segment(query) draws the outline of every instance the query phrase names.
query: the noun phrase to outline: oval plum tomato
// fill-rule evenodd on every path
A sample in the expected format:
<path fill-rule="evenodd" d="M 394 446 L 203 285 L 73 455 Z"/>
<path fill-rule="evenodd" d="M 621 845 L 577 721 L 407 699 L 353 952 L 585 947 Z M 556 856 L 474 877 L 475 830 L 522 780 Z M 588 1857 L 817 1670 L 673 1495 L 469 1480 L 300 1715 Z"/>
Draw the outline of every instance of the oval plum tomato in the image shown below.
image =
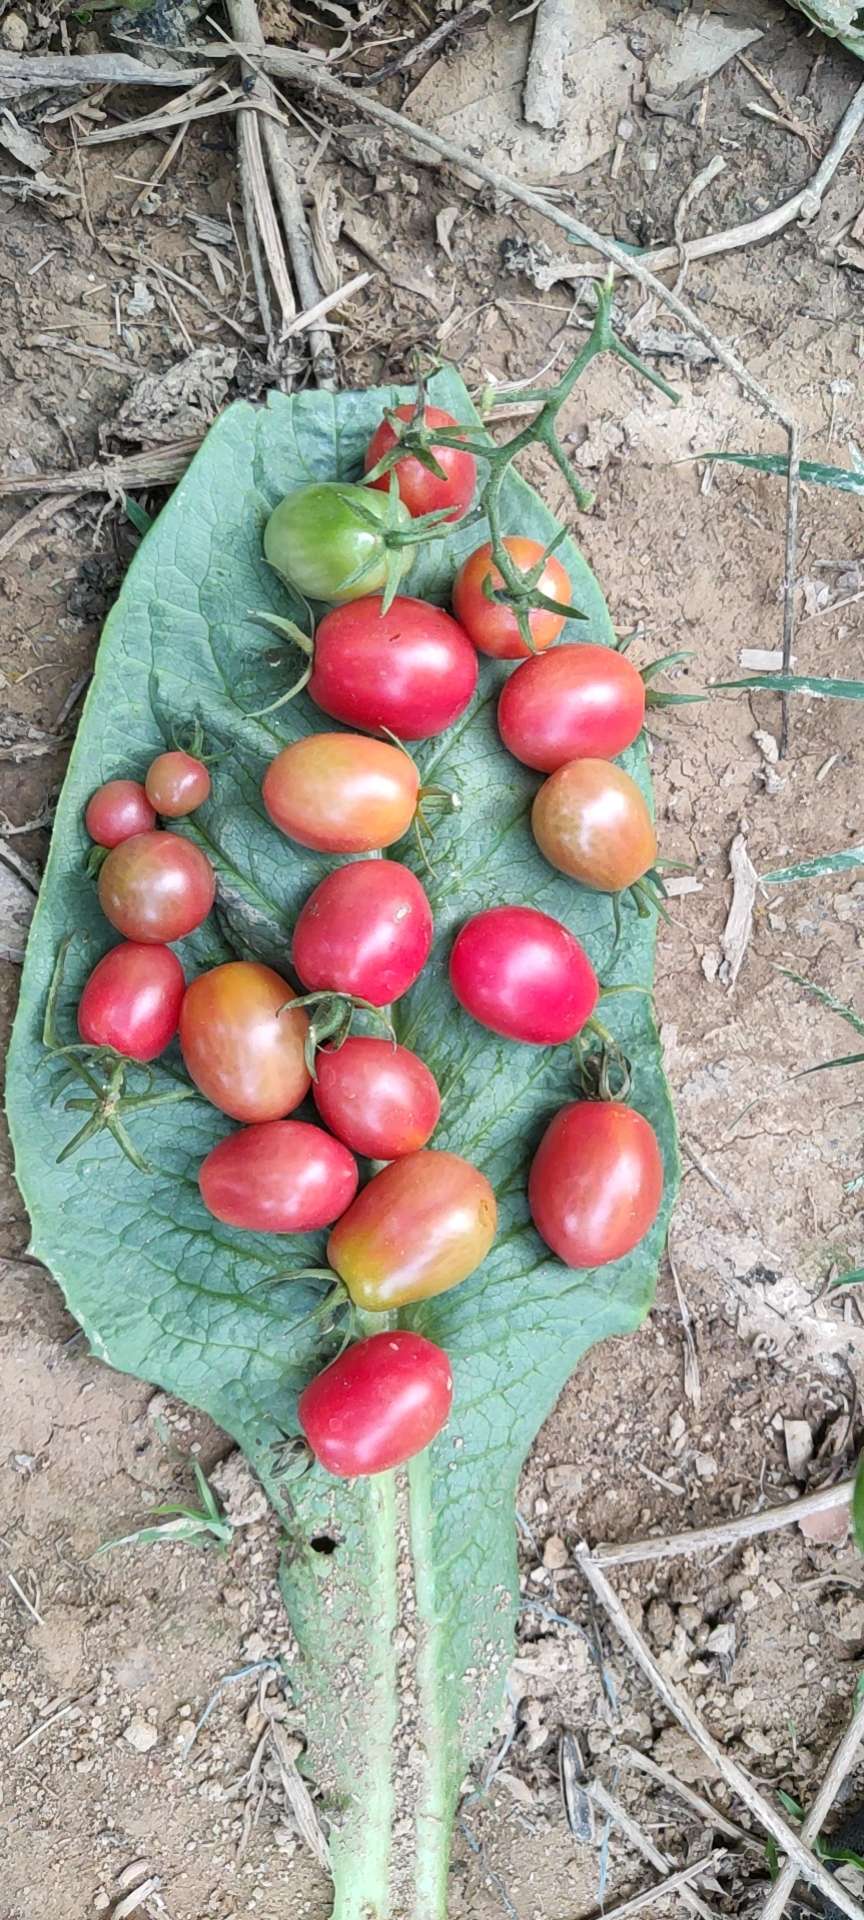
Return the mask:
<path fill-rule="evenodd" d="M 498 729 L 504 745 L 519 761 L 540 771 L 553 772 L 571 760 L 587 757 L 611 759 L 635 741 L 645 721 L 646 689 L 641 675 L 625 655 L 610 647 L 585 643 L 557 647 L 547 654 L 525 661 L 507 680 L 498 703 Z"/>
<path fill-rule="evenodd" d="M 496 1033 L 527 1043 L 556 1044 L 574 1038 L 594 1012 L 600 991 L 593 967 L 579 942 L 561 922 L 529 906 L 502 906 L 479 913 L 460 929 L 450 958 L 450 982 L 456 998 L 473 1018 Z"/>
<path fill-rule="evenodd" d="M 304 1053 L 309 1024 L 302 1008 L 292 1009 L 289 1003 L 297 997 L 291 987 L 272 969 L 258 962 L 226 962 L 196 978 L 186 990 L 180 1017 L 180 1044 L 185 1066 L 195 1085 L 213 1105 L 239 1121 L 260 1122 L 282 1118 L 299 1105 L 309 1089 L 310 1077 Z"/>
<path fill-rule="evenodd" d="M 487 543 L 470 555 L 457 573 L 452 590 L 452 602 L 454 613 L 479 651 L 490 656 L 509 659 L 530 657 L 531 651 L 520 634 L 515 613 L 512 608 L 487 597 L 483 585 L 488 579 L 496 591 L 504 586 L 500 571 L 491 564 L 491 546 Z M 564 604 L 571 604 L 571 584 L 566 571 L 554 555 L 550 555 L 536 583 L 538 591 Z M 535 650 L 540 651 L 548 647 L 561 631 L 565 617 L 543 608 L 533 608 L 529 613 L 529 626 Z M 503 543 L 516 567 L 525 574 L 541 559 L 545 550 L 539 542 L 520 536 L 507 536 Z"/>
<path fill-rule="evenodd" d="M 167 831 L 147 831 L 125 840 L 110 851 L 100 870 L 97 885 L 99 902 L 107 918 L 127 940 L 161 943 L 182 939 L 202 922 L 211 909 L 215 895 L 215 873 L 205 853 L 191 841 Z"/>
<path fill-rule="evenodd" d="M 89 801 L 85 813 L 85 824 L 87 832 L 96 843 L 110 849 L 131 837 L 147 831 L 155 826 L 156 814 L 141 783 L 126 779 L 116 779 L 106 783 L 96 790 Z"/>
<path fill-rule="evenodd" d="M 242 1128 L 219 1142 L 207 1156 L 198 1171 L 199 1188 L 206 1208 L 221 1222 L 252 1231 L 286 1233 L 314 1231 L 330 1224 L 348 1207 L 356 1192 L 359 1178 L 356 1162 L 343 1144 L 313 1125 L 284 1118 Z"/>
<path fill-rule="evenodd" d="M 203 803 L 209 795 L 211 787 L 210 775 L 204 763 L 195 756 L 179 750 L 172 750 L 158 756 L 151 764 L 145 780 L 145 788 L 148 799 L 159 815 L 168 818 L 177 818 L 187 815 Z"/>
<path fill-rule="evenodd" d="M 476 689 L 478 674 L 477 654 L 462 626 L 442 609 L 408 596 L 397 596 L 384 614 L 380 595 L 371 595 L 328 613 L 317 627 L 309 692 L 319 707 L 333 718 L 373 733 L 387 729 L 404 741 L 434 736 L 452 725 L 468 705 Z"/>
<path fill-rule="evenodd" d="M 431 909 L 421 883 L 404 865 L 381 858 L 349 863 L 326 876 L 309 896 L 296 922 L 292 948 L 293 965 L 306 988 L 357 997 L 379 1007 L 399 998 L 417 979 L 430 954 L 433 932 Z"/>
<path fill-rule="evenodd" d="M 314 482 L 289 494 L 272 512 L 264 530 L 264 552 L 268 563 L 306 598 L 340 604 L 382 590 L 387 583 L 389 554 L 384 532 L 385 523 L 393 515 L 397 528 L 410 526 L 410 514 L 399 499 L 392 510 L 389 497 L 367 486 L 340 482 Z M 415 550 L 408 544 L 397 551 L 400 577 L 409 571 Z M 369 524 L 370 515 L 380 528 Z"/>
<path fill-rule="evenodd" d="M 549 863 L 587 887 L 611 894 L 631 886 L 652 867 L 658 853 L 655 831 L 643 795 L 628 774 L 614 764 L 600 759 L 581 759 L 566 764 L 548 778 L 536 795 L 532 810 L 532 828 L 537 845 Z"/>
<path fill-rule="evenodd" d="M 640 1242 L 657 1216 L 663 1192 L 663 1165 L 655 1131 L 640 1113 L 618 1102 L 582 1101 L 568 1105 L 557 1114 L 545 1132 L 531 1166 L 528 1187 L 529 1206 L 536 1229 L 548 1246 L 571 1268 L 588 1269 L 622 1258 Z"/>
<path fill-rule="evenodd" d="M 343 733 L 311 734 L 283 749 L 269 765 L 262 786 L 264 804 L 275 825 L 303 846 L 330 853 L 362 853 L 390 845 L 408 830 L 417 808 L 420 775 L 409 756 L 398 747 L 365 736 Z"/>
<path fill-rule="evenodd" d="M 348 1348 L 308 1385 L 298 1400 L 298 1420 L 316 1460 L 331 1474 L 346 1479 L 393 1469 L 424 1449 L 446 1424 L 452 1404 L 453 1382 L 447 1353 L 415 1332 L 399 1330 L 377 1334 Z"/>
<path fill-rule="evenodd" d="M 459 1284 L 483 1262 L 493 1242 L 497 1223 L 496 1197 L 484 1174 L 453 1153 L 426 1149 L 395 1160 L 372 1179 L 330 1233 L 327 1252 L 329 1263 L 343 1281 L 355 1305 L 370 1311 L 387 1311 L 430 1298 Z"/>
<path fill-rule="evenodd" d="M 369 1158 L 389 1161 L 423 1147 L 436 1127 L 442 1105 L 436 1081 L 426 1064 L 413 1052 L 384 1038 L 353 1036 L 332 1052 L 322 1047 L 317 1056 L 313 1095 L 319 1114 L 330 1130 L 352 1150 Z"/>
<path fill-rule="evenodd" d="M 150 1062 L 164 1052 L 177 1030 L 186 981 L 179 959 L 167 946 L 129 942 L 114 947 L 96 964 L 84 987 L 78 1008 L 78 1029 L 81 1040 L 91 1045 L 112 1047 L 117 1053 L 140 1062 Z"/>
<path fill-rule="evenodd" d="M 437 444 L 432 438 L 429 449 L 444 477 L 434 473 L 415 455 L 407 454 L 378 478 L 368 482 L 370 486 L 385 491 L 389 489 L 390 471 L 395 471 L 400 498 L 412 516 L 421 516 L 431 511 L 447 509 L 446 521 L 455 521 L 462 517 L 472 500 L 476 481 L 476 460 L 469 452 Z M 397 434 L 389 421 L 385 418 L 377 428 L 364 454 L 364 470 L 367 474 L 397 445 Z M 459 429 L 460 423 L 446 410 L 428 404 L 423 410 L 422 423 L 424 429 Z M 415 421 L 415 408 L 409 403 L 393 410 L 400 421 Z"/>

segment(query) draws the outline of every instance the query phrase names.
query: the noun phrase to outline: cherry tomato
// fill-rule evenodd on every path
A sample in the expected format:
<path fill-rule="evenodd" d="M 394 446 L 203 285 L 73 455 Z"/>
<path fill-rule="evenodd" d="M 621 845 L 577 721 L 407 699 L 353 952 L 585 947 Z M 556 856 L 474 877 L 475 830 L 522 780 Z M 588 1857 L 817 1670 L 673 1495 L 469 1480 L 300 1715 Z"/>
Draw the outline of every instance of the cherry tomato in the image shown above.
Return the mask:
<path fill-rule="evenodd" d="M 203 1095 L 215 1106 L 239 1121 L 258 1122 L 280 1119 L 297 1107 L 309 1089 L 310 1077 L 303 1053 L 309 1025 L 303 1009 L 291 1009 L 289 1003 L 297 997 L 291 987 L 272 969 L 258 962 L 226 962 L 198 977 L 187 988 L 180 1015 L 180 1045 L 187 1071 Z"/>
<path fill-rule="evenodd" d="M 329 1235 L 327 1254 L 330 1265 L 344 1282 L 355 1305 L 370 1311 L 390 1311 L 434 1296 L 459 1284 L 483 1262 L 493 1242 L 497 1223 L 496 1197 L 484 1174 L 453 1153 L 426 1149 L 395 1160 L 368 1183 Z"/>
<path fill-rule="evenodd" d="M 318 1375 L 300 1396 L 297 1416 L 312 1452 L 326 1471 L 344 1479 L 393 1469 L 424 1449 L 446 1424 L 452 1404 L 453 1382 L 447 1353 L 416 1333 L 401 1330 L 379 1333 L 350 1347 Z"/>
<path fill-rule="evenodd" d="M 367 486 L 338 482 L 313 482 L 286 496 L 271 514 L 264 531 L 264 553 L 269 564 L 308 599 L 337 603 L 349 602 L 383 589 L 388 579 L 388 551 L 382 529 L 391 512 L 389 497 Z M 400 575 L 404 576 L 412 564 L 414 547 L 407 545 L 398 550 Z M 397 499 L 395 517 L 397 529 L 411 525 L 407 508 Z M 382 524 L 380 531 L 369 525 L 369 515 Z"/>
<path fill-rule="evenodd" d="M 503 906 L 482 912 L 464 924 L 455 941 L 450 960 L 450 982 L 457 1000 L 475 1020 L 493 1031 L 519 1041 L 537 1044 L 555 1044 L 570 1040 L 593 1014 L 600 993 L 596 975 L 580 943 L 561 922 L 529 906 Z"/>
<path fill-rule="evenodd" d="M 412 516 L 421 516 L 434 510 L 451 509 L 446 515 L 447 521 L 455 521 L 462 517 L 472 500 L 476 479 L 476 461 L 469 452 L 436 444 L 433 440 L 430 450 L 445 477 L 441 478 L 425 467 L 417 456 L 407 455 L 369 485 L 385 491 L 389 488 L 390 471 L 395 471 L 400 498 Z M 384 418 L 375 432 L 364 454 L 364 470 L 367 474 L 397 444 L 397 436 L 391 424 Z M 460 423 L 446 410 L 430 405 L 423 409 L 423 428 L 458 428 Z M 408 403 L 394 409 L 397 418 L 406 422 L 414 419 L 415 409 Z"/>
<path fill-rule="evenodd" d="M 218 1143 L 201 1164 L 198 1177 L 202 1199 L 210 1212 L 221 1222 L 256 1232 L 296 1233 L 317 1230 L 335 1221 L 353 1199 L 358 1185 L 358 1166 L 345 1146 L 314 1125 L 283 1118 L 244 1127 Z"/>
<path fill-rule="evenodd" d="M 536 843 L 550 864 L 594 890 L 613 893 L 629 887 L 653 866 L 657 853 L 656 836 L 644 797 L 630 776 L 615 764 L 599 759 L 581 759 L 566 764 L 548 778 L 536 795 L 532 810 L 532 827 Z"/>
<path fill-rule="evenodd" d="M 408 830 L 418 804 L 419 774 L 409 755 L 389 743 L 350 733 L 325 733 L 308 736 L 283 749 L 269 765 L 261 788 L 265 806 L 276 827 L 304 846 L 321 851 L 346 854 L 367 852 L 390 845 Z"/>
<path fill-rule="evenodd" d="M 537 770 L 552 773 L 569 761 L 583 757 L 614 758 L 636 739 L 645 721 L 646 689 L 641 675 L 625 655 L 608 646 L 585 644 L 559 646 L 549 653 L 524 662 L 506 681 L 498 703 L 498 728 L 503 743 L 518 760 Z"/>
<path fill-rule="evenodd" d="M 309 693 L 322 710 L 342 723 L 372 732 L 388 729 L 401 740 L 415 740 L 438 734 L 453 724 L 470 702 L 477 685 L 478 665 L 476 652 L 463 628 L 448 613 L 423 601 L 398 595 L 384 615 L 380 595 L 371 595 L 328 613 L 317 628 Z"/>
<path fill-rule="evenodd" d="M 389 1161 L 423 1147 L 437 1126 L 441 1104 L 437 1083 L 428 1067 L 415 1053 L 382 1037 L 349 1037 L 339 1048 L 329 1052 L 325 1047 L 317 1054 L 313 1096 L 320 1116 L 333 1133 L 355 1152 L 372 1159 Z"/>
<path fill-rule="evenodd" d="M 117 779 L 106 783 L 95 791 L 88 803 L 85 812 L 85 826 L 91 838 L 98 844 L 110 849 L 132 836 L 145 832 L 155 826 L 156 815 L 143 786 L 133 780 Z"/>
<path fill-rule="evenodd" d="M 91 1045 L 112 1047 L 118 1054 L 147 1063 L 160 1055 L 176 1034 L 185 986 L 184 972 L 177 957 L 168 946 L 127 942 L 112 948 L 95 966 L 84 987 L 78 1008 L 78 1029 L 81 1040 Z"/>
<path fill-rule="evenodd" d="M 132 836 L 110 851 L 100 870 L 97 885 L 99 902 L 107 918 L 127 940 L 159 943 L 182 939 L 202 922 L 211 909 L 215 895 L 215 874 L 205 853 L 191 841 L 167 831 L 147 831 Z"/>
<path fill-rule="evenodd" d="M 663 1164 L 656 1136 L 648 1121 L 635 1110 L 617 1102 L 580 1101 L 561 1109 L 547 1128 L 533 1161 L 528 1182 L 529 1207 L 536 1229 L 548 1246 L 570 1267 L 587 1270 L 621 1258 L 640 1242 L 657 1216 L 663 1192 Z"/>
<path fill-rule="evenodd" d="M 186 815 L 202 804 L 209 796 L 211 785 L 209 772 L 201 760 L 183 751 L 173 750 L 158 756 L 151 764 L 146 777 L 145 788 L 148 799 L 159 815 L 168 818 L 178 818 Z"/>
<path fill-rule="evenodd" d="M 520 634 L 515 612 L 507 605 L 488 599 L 483 585 L 488 579 L 496 591 L 505 584 L 498 569 L 491 564 L 491 546 L 487 543 L 475 551 L 463 564 L 455 578 L 452 594 L 453 611 L 479 651 L 497 658 L 526 658 L 532 653 Z M 554 555 L 550 556 L 536 584 L 538 591 L 564 604 L 571 604 L 571 584 L 567 573 Z M 533 608 L 529 614 L 529 626 L 535 650 L 539 651 L 548 647 L 562 629 L 565 617 L 542 608 Z M 541 558 L 545 550 L 539 542 L 520 536 L 507 536 L 503 543 L 516 567 L 524 573 L 530 570 Z"/>
<path fill-rule="evenodd" d="M 430 953 L 433 933 L 432 911 L 420 882 L 404 865 L 383 858 L 351 862 L 328 875 L 311 893 L 296 922 L 292 948 L 293 966 L 309 990 L 324 990 L 356 997 L 379 1007 L 397 999 L 416 981 Z"/>

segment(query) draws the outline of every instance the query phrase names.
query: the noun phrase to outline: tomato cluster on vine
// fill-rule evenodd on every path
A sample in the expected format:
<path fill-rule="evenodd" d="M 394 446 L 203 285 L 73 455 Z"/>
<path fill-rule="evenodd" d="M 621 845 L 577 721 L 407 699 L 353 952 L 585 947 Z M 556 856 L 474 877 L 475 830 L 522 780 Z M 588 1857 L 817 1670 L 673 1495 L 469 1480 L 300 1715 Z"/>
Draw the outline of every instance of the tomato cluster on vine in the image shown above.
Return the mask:
<path fill-rule="evenodd" d="M 84 822 L 101 853 L 97 889 L 103 912 L 123 938 L 93 969 L 78 1003 L 80 1041 L 139 1064 L 152 1063 L 176 1037 L 193 1087 L 239 1126 L 210 1151 L 197 1173 L 202 1204 L 217 1221 L 254 1233 L 303 1234 L 329 1229 L 327 1274 L 352 1313 L 389 1315 L 461 1284 L 487 1257 L 497 1232 L 497 1199 L 484 1173 L 459 1156 L 432 1146 L 442 1096 L 428 1064 L 392 1036 L 352 1032 L 358 1013 L 383 1018 L 420 977 L 433 947 L 433 916 L 423 883 L 390 850 L 425 818 L 423 806 L 459 798 L 425 786 L 405 743 L 439 736 L 465 713 L 478 685 L 478 654 L 517 663 L 498 699 L 499 736 L 509 753 L 545 777 L 532 805 L 532 833 L 546 860 L 584 886 L 612 894 L 644 886 L 657 858 L 655 831 L 640 789 L 613 759 L 636 739 L 645 720 L 646 682 L 620 652 L 593 644 L 555 644 L 570 611 L 571 581 L 553 549 L 514 534 L 471 551 L 455 576 L 451 613 L 399 591 L 419 537 L 470 513 L 477 463 L 452 415 L 420 403 L 387 413 L 366 448 L 364 484 L 317 481 L 286 496 L 268 517 L 263 542 L 267 562 L 300 593 L 330 604 L 311 641 L 289 622 L 278 622 L 311 656 L 304 683 L 321 712 L 350 730 L 313 732 L 283 748 L 265 770 L 261 798 L 274 827 L 299 846 L 351 859 L 322 878 L 297 915 L 289 956 L 295 986 L 269 965 L 242 958 L 211 967 L 187 983 L 172 944 L 198 928 L 214 903 L 217 876 L 199 840 L 157 824 L 189 815 L 210 796 L 210 773 L 197 755 L 173 749 L 153 760 L 143 784 L 117 777 L 91 796 Z M 663 1161 L 650 1123 L 620 1099 L 578 1099 L 555 1114 L 534 1155 L 528 1182 L 528 1208 L 542 1240 L 569 1266 L 588 1270 L 625 1256 L 650 1228 L 662 1202 Z M 392 1327 L 352 1343 L 300 1395 L 298 1418 L 313 1456 L 336 1476 L 379 1472 L 404 1462 L 431 1441 L 449 1417 L 453 1386 L 447 1354 L 415 1333 Z M 589 956 L 567 927 L 529 903 L 498 904 L 462 925 L 449 956 L 453 996 L 474 1021 L 511 1041 L 537 1047 L 575 1044 L 594 1023 L 601 988 Z M 384 1164 L 361 1186 L 357 1156 Z M 319 1123 L 294 1116 L 311 1092 Z"/>

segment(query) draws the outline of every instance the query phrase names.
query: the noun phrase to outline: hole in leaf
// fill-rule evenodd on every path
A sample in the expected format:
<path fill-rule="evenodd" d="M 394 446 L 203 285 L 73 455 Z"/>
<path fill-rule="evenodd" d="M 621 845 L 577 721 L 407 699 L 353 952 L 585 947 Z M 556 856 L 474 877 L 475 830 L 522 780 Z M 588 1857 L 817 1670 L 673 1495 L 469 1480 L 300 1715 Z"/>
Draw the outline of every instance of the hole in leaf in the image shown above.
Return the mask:
<path fill-rule="evenodd" d="M 309 1545 L 314 1552 L 326 1555 L 330 1555 L 335 1552 L 339 1544 L 337 1540 L 327 1535 L 318 1535 L 311 1538 Z"/>

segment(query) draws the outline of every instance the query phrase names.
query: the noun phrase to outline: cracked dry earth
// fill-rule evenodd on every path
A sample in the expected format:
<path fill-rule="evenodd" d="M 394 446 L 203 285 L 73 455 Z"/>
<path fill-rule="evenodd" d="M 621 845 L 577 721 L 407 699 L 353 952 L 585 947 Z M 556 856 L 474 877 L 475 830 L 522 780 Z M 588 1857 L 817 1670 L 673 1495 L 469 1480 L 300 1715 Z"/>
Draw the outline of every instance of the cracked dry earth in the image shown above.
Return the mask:
<path fill-rule="evenodd" d="M 669 1266 L 642 1331 L 588 1355 L 537 1441 L 519 1494 L 525 1611 L 511 1685 L 517 1731 L 485 1799 L 468 1798 L 455 1844 L 451 1907 L 460 1920 L 557 1920 L 597 1911 L 600 1836 L 579 1840 L 566 1823 L 557 1770 L 561 1731 L 577 1732 L 584 1753 L 676 1864 L 705 1847 L 705 1821 L 627 1762 L 634 1747 L 740 1816 L 594 1615 L 572 1566 L 573 1545 L 724 1519 L 848 1471 L 861 1437 L 862 1320 L 853 1294 L 826 1293 L 827 1280 L 860 1257 L 861 1096 L 852 1070 L 794 1080 L 798 1068 L 849 1049 L 846 1029 L 778 971 L 786 966 L 860 1006 L 864 884 L 852 873 L 759 892 L 749 950 L 731 990 L 718 972 L 731 842 L 742 829 L 757 873 L 861 841 L 862 746 L 854 708 L 802 699 L 794 706 L 790 757 L 775 762 L 776 700 L 728 693 L 656 719 L 653 762 L 664 849 L 694 870 L 659 937 L 658 1002 L 686 1161 L 670 1249 L 697 1350 L 686 1374 L 681 1310 Z M 0 1810 L 0 1917 L 15 1920 L 107 1913 L 144 1885 L 139 1910 L 173 1920 L 326 1919 L 327 1883 L 302 1839 L 270 1747 L 249 1773 L 270 1713 L 284 1711 L 259 1663 L 292 1647 L 277 1588 L 277 1529 L 242 1483 L 227 1488 L 238 1524 L 226 1555 L 184 1547 L 96 1549 L 190 1483 L 190 1458 L 211 1469 L 229 1449 L 208 1423 L 90 1358 L 48 1276 L 26 1262 L 27 1227 L 7 1164 L 0 1190 L 0 1726 L 5 1759 Z M 578 532 L 620 629 L 638 629 L 637 657 L 691 648 L 682 689 L 736 675 L 741 648 L 779 644 L 783 485 L 721 468 L 707 491 L 693 453 L 711 446 L 777 449 L 779 439 L 716 368 L 661 361 L 683 398 L 678 409 L 607 364 L 594 368 L 570 407 L 571 448 L 598 495 Z M 188 351 L 164 302 L 114 325 L 136 291 L 119 238 L 215 292 L 188 215 L 222 221 L 237 193 L 228 123 L 190 130 L 179 163 L 130 225 L 129 206 L 163 149 L 140 138 L 86 157 L 92 242 L 75 213 L 60 220 L 36 200 L 6 208 L 0 307 L 4 471 L 65 466 L 94 457 L 143 373 L 163 373 Z M 846 1717 L 864 1644 L 864 1575 L 848 1540 L 821 1543 L 791 1528 L 732 1552 L 617 1570 L 613 1579 L 665 1669 L 682 1682 L 712 1729 L 761 1784 L 811 1800 Z M 334 197 L 349 211 L 335 249 L 342 279 L 366 263 L 350 233 L 359 206 L 387 261 L 338 336 L 346 385 L 402 371 L 412 345 L 447 351 L 472 384 L 532 376 L 583 338 L 565 286 L 541 294 L 502 263 L 503 240 L 546 238 L 532 217 L 495 210 L 458 181 L 344 139 L 326 160 Z M 840 265 L 828 242 L 864 203 L 860 157 L 851 156 L 814 226 L 689 270 L 684 294 L 802 420 L 806 455 L 845 464 L 860 426 L 861 272 Z M 5 724 L 0 802 L 8 824 L 45 820 L 63 772 L 56 718 L 85 669 L 136 536 L 117 511 L 90 497 L 54 511 L 0 563 Z M 564 183 L 591 219 L 633 241 L 671 233 L 674 208 L 694 172 L 718 151 L 728 162 L 691 216 L 698 232 L 730 225 L 800 184 L 813 164 L 800 139 L 747 115 L 753 80 L 733 63 L 711 82 L 702 125 L 632 110 L 633 131 L 614 181 L 607 155 Z M 861 507 L 853 498 L 811 489 L 803 494 L 798 562 L 798 668 L 860 677 L 864 656 Z M 855 62 L 777 7 L 754 54 L 824 145 L 861 76 Z M 766 1866 L 758 1851 L 704 1895 L 718 1912 L 757 1911 Z M 651 1882 L 626 1839 L 610 1838 L 606 1904 Z M 236 339 L 179 293 L 176 304 L 194 343 L 234 353 Z M 662 9 L 622 5 L 607 30 L 646 41 L 669 30 Z M 254 342 L 235 359 L 223 395 L 254 389 L 263 377 Z M 51 331 L 112 356 L 109 365 L 36 344 Z M 11 839 L 34 864 L 45 851 L 44 823 Z M 559 478 L 537 464 L 528 476 L 567 514 Z M 450 260 L 435 242 L 435 215 L 455 205 Z M 19 970 L 1 963 L 2 1015 L 9 1025 Z M 1 535 L 30 502 L 2 506 Z M 57 169 L 73 165 L 56 128 Z"/>

